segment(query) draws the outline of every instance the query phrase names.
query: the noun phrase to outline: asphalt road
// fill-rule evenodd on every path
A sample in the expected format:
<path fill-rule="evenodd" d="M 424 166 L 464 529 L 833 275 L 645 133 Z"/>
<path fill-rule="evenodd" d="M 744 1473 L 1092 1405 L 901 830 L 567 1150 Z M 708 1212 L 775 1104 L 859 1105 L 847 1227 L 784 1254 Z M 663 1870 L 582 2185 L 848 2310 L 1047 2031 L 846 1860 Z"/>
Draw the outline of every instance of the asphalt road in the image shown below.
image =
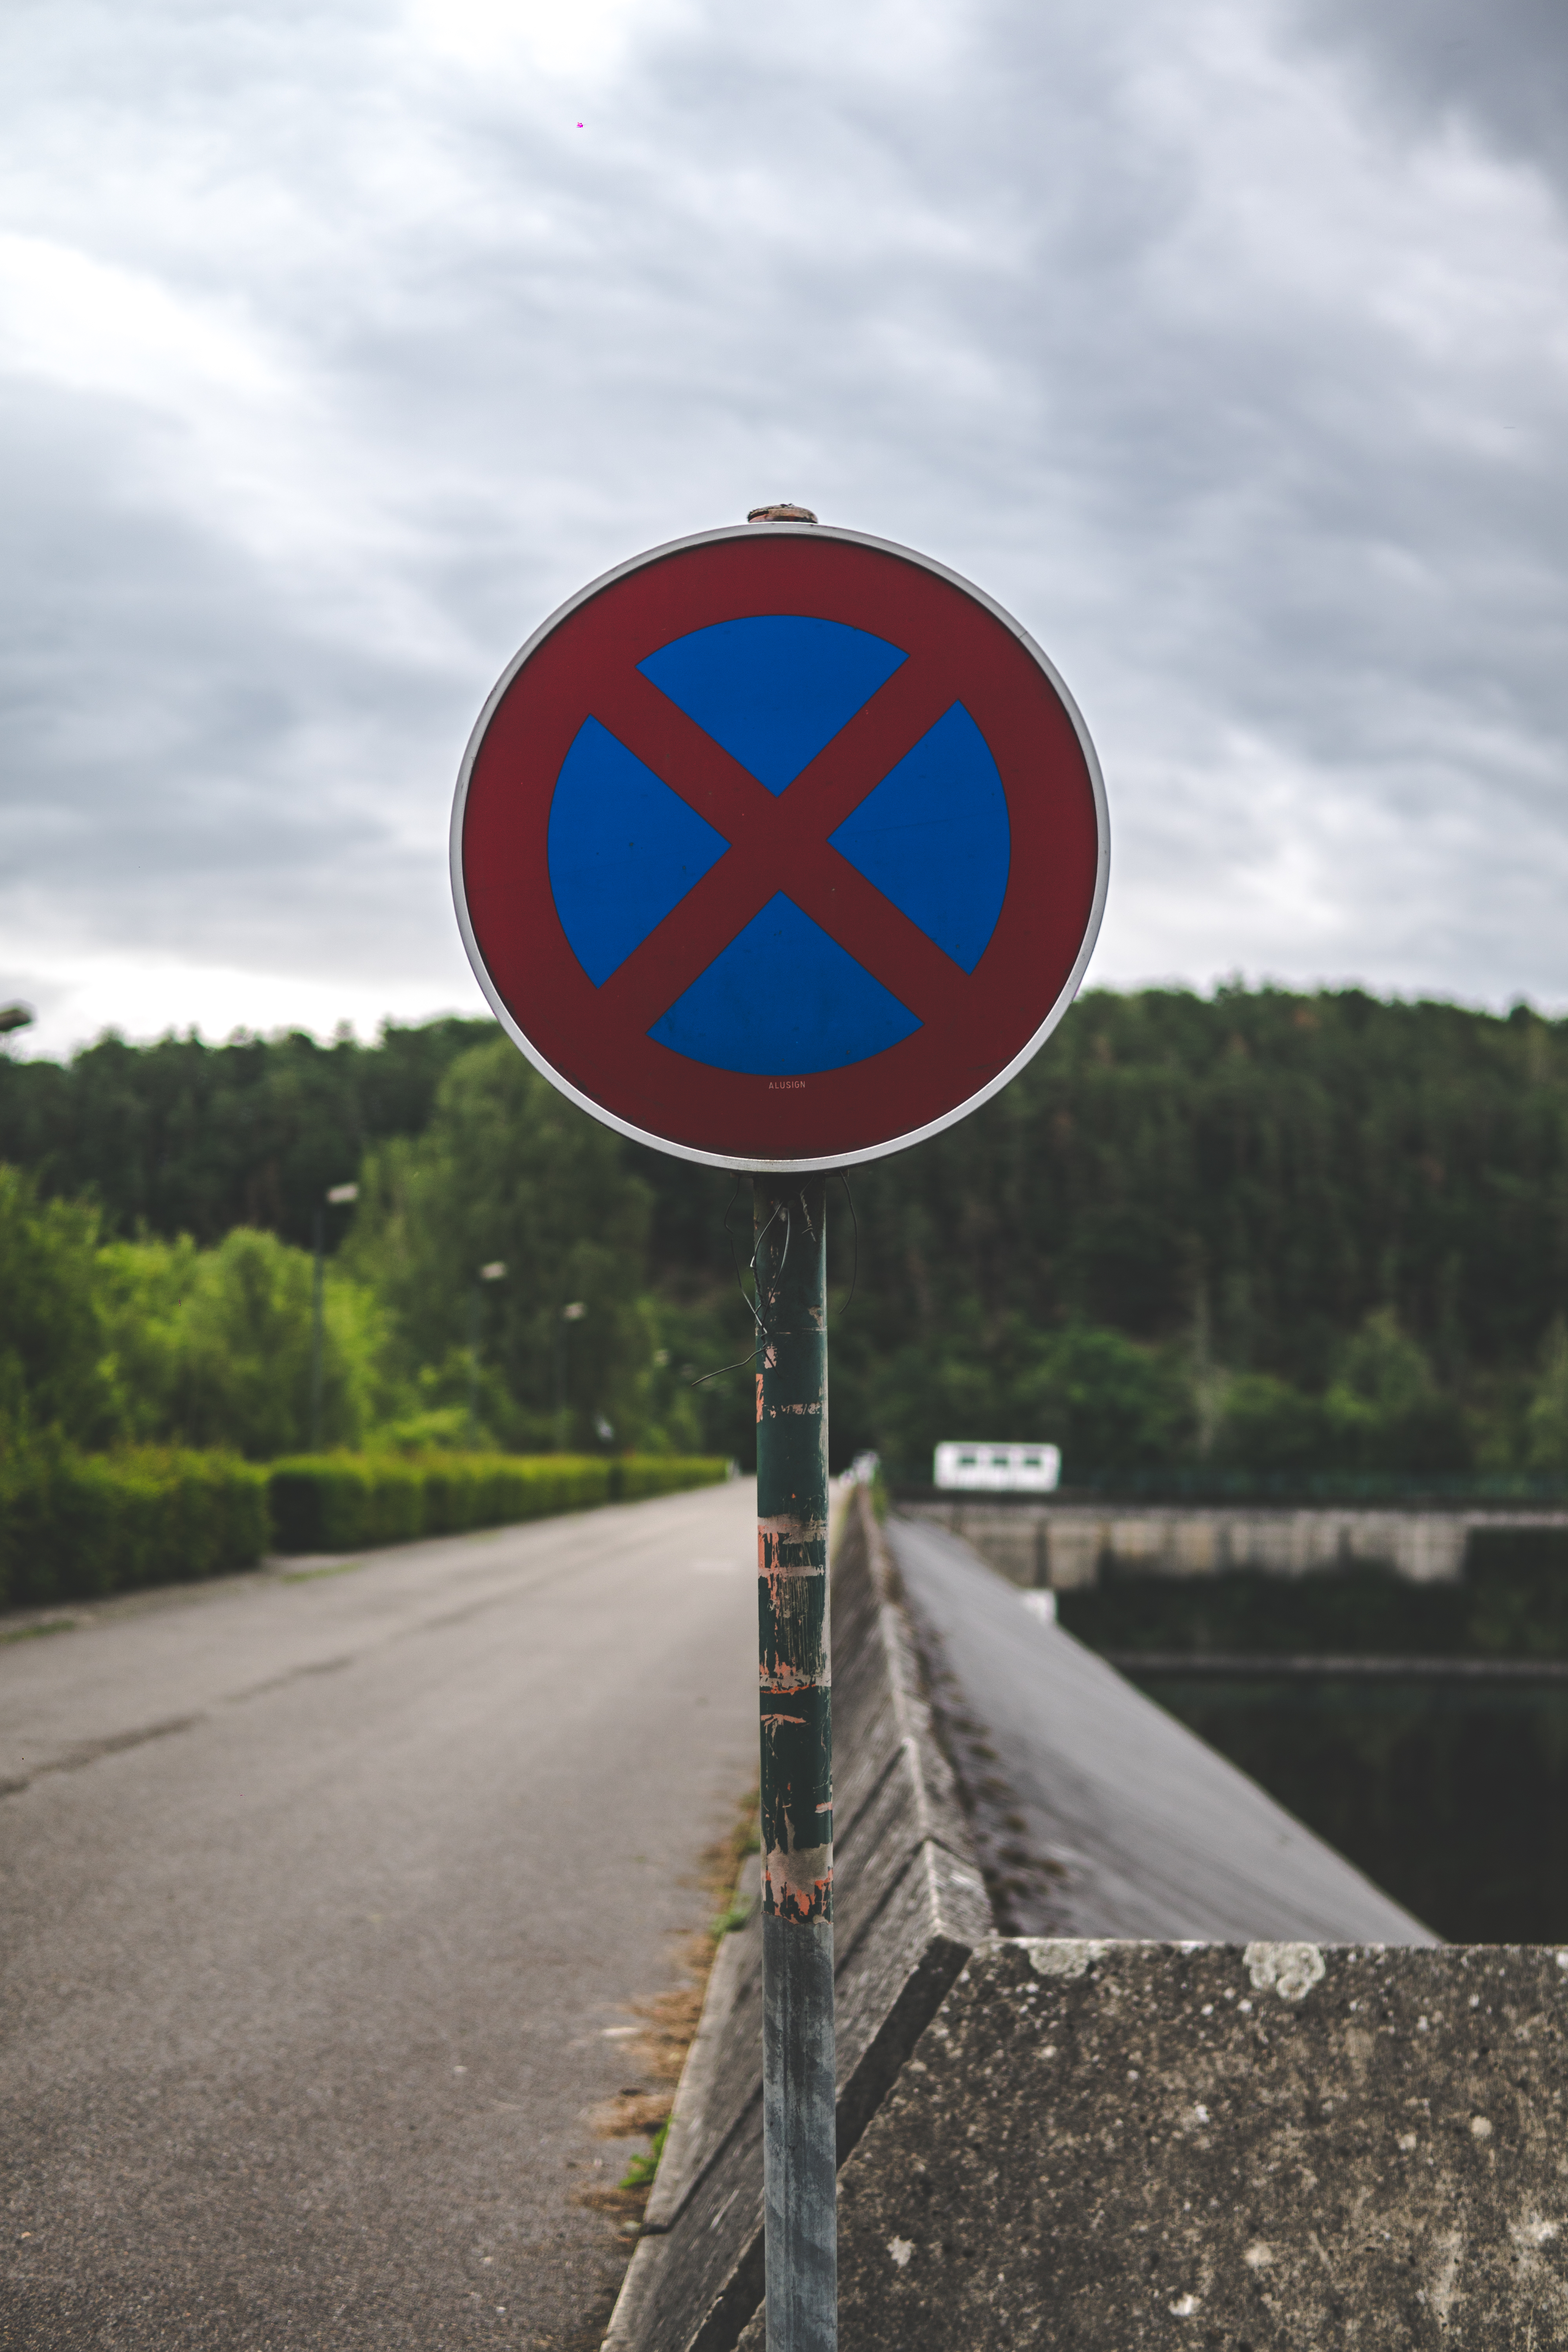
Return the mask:
<path fill-rule="evenodd" d="M 755 1770 L 754 1492 L 745 1481 L 700 1494 L 374 1554 L 345 1572 L 258 1576 L 99 1606 L 82 1629 L 0 1647 L 0 2345 L 226 2351 L 595 2344 L 627 2252 L 616 2218 L 584 2201 L 643 2143 L 595 2138 L 586 2111 L 640 2080 L 625 2032 L 636 2003 L 673 1981 L 681 1937 L 707 1916 L 695 1872 L 703 1845 L 728 1827 Z"/>

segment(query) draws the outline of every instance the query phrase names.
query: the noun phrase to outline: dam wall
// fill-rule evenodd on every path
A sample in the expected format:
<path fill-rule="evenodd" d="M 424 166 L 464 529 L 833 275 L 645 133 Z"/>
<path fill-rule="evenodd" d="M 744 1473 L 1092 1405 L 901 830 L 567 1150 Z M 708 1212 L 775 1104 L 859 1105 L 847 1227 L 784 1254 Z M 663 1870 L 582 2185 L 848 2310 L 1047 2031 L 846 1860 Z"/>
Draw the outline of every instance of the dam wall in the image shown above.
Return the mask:
<path fill-rule="evenodd" d="M 1381 1565 L 1413 1583 L 1456 1582 L 1462 1578 L 1479 1536 L 1503 1531 L 1568 1545 L 1568 1510 L 1369 1507 L 1146 1504 L 956 1496 L 900 1497 L 900 1516 L 942 1528 L 969 1544 L 997 1572 L 1017 1586 L 1068 1591 L 1091 1585 L 1116 1570 L 1194 1579 L 1241 1568 L 1288 1578 L 1357 1565 Z"/>

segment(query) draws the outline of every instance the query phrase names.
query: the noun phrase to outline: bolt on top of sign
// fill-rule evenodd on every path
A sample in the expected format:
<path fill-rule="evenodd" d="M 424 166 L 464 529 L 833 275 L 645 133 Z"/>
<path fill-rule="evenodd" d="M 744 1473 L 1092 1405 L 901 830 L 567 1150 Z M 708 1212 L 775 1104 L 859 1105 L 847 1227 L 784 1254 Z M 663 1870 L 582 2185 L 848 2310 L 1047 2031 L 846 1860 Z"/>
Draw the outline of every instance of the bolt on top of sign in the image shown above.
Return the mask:
<path fill-rule="evenodd" d="M 676 541 L 621 565 L 572 597 L 523 646 L 491 693 L 465 755 L 453 814 L 452 870 L 459 923 L 480 984 L 508 1033 L 544 1076 L 589 1112 L 628 1136 L 688 1159 L 735 1170 L 803 1171 L 847 1165 L 902 1149 L 953 1122 L 995 1094 L 1043 1044 L 1078 990 L 1100 926 L 1109 871 L 1104 787 L 1087 729 L 1048 659 L 1016 622 L 981 592 L 928 558 L 785 509 L 787 516 Z"/>

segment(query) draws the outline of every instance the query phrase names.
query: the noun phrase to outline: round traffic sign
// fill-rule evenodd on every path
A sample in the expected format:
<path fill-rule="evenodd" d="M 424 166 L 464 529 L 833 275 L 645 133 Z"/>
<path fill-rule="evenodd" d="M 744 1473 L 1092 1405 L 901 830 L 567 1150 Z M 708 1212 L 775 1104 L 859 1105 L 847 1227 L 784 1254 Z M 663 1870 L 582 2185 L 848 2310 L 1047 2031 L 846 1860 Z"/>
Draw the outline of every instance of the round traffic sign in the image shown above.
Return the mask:
<path fill-rule="evenodd" d="M 696 1161 L 740 1170 L 810 1171 L 849 1164 L 904 1148 L 952 1123 L 997 1092 L 1043 1043 L 1073 998 L 1098 933 L 1109 872 L 1104 790 L 1089 733 L 1050 662 L 1019 625 L 975 587 L 911 551 L 828 526 L 769 522 L 704 533 L 639 555 L 581 591 L 534 633 L 496 685 L 461 767 L 452 825 L 453 888 L 467 950 L 489 1002 L 516 1044 L 561 1090 L 621 1133 Z"/>

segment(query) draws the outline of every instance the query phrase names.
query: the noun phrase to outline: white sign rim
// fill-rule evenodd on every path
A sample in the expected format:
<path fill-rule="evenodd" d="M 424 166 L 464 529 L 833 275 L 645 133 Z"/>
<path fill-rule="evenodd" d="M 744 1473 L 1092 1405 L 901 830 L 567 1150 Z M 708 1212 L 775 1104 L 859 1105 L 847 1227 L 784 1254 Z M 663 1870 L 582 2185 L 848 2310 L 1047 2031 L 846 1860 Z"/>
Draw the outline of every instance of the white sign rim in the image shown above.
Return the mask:
<path fill-rule="evenodd" d="M 736 1172 L 812 1173 L 860 1165 L 908 1150 L 968 1118 L 1004 1089 L 1046 1044 L 1077 995 L 1098 940 L 1110 884 L 1110 821 L 1103 777 L 1095 747 L 1075 700 L 1049 656 L 1016 618 L 982 589 L 949 567 L 901 544 L 834 525 L 762 523 L 721 527 L 667 542 L 619 563 L 577 591 L 549 615 L 518 650 L 495 684 L 470 734 L 459 771 L 449 834 L 450 871 L 455 907 L 463 943 L 481 991 L 510 1040 L 555 1088 L 601 1123 L 635 1142 L 697 1164 Z M 760 530 L 843 541 L 913 563 L 973 598 L 1007 628 L 1046 675 L 1068 716 L 1088 769 L 1094 798 L 1098 841 L 1095 887 L 1088 926 L 1075 963 L 1045 1019 L 1012 1060 L 984 1087 L 936 1119 L 850 1155 L 837 1153 L 794 1159 L 718 1153 L 673 1140 L 623 1119 L 576 1087 L 539 1051 L 500 997 L 479 947 L 468 909 L 462 869 L 463 821 L 471 776 L 480 745 L 501 698 L 522 667 L 547 637 L 579 608 L 616 582 L 653 563 L 699 547 L 753 536 Z"/>

